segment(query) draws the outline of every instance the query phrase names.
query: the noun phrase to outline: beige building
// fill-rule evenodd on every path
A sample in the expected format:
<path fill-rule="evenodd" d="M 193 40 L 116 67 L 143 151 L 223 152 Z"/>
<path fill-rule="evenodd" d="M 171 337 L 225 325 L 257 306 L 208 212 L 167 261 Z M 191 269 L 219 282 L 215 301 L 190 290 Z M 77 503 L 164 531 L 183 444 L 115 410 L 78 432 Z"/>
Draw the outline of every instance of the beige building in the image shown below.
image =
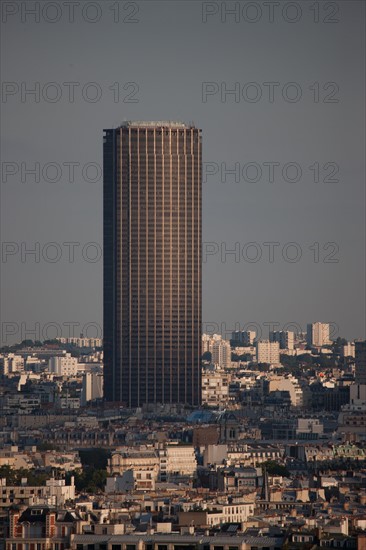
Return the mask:
<path fill-rule="evenodd" d="M 85 372 L 83 376 L 82 388 L 81 397 L 81 406 L 85 406 L 89 402 L 103 397 L 103 372 Z"/>
<path fill-rule="evenodd" d="M 280 364 L 280 346 L 278 342 L 271 342 L 268 340 L 257 341 L 256 348 L 256 357 L 257 363 L 266 363 L 271 365 L 275 365 Z"/>
<path fill-rule="evenodd" d="M 231 522 L 241 523 L 246 522 L 250 516 L 254 514 L 254 502 L 252 503 L 212 504 L 207 505 L 207 509 L 200 511 L 193 511 L 179 512 L 179 526 L 187 526 L 192 525 L 206 527 L 213 527 L 222 525 L 225 523 L 233 523 Z"/>
<path fill-rule="evenodd" d="M 235 536 L 220 533 L 210 536 L 203 536 L 199 533 L 194 533 L 194 526 L 188 526 L 186 532 L 181 534 L 167 532 L 168 528 L 164 528 L 164 532 L 151 533 L 147 538 L 144 534 L 135 533 L 122 535 L 114 535 L 106 534 L 102 536 L 98 534 L 92 535 L 76 534 L 71 535 L 71 542 L 70 546 L 71 550 L 89 550 L 93 544 L 95 548 L 103 546 L 106 550 L 132 550 L 132 546 L 136 550 L 180 550 L 184 549 L 189 550 L 252 550 L 256 548 L 259 550 L 282 548 L 283 536 L 273 536 L 267 535 L 255 537 L 248 535 Z M 11 550 L 10 546 L 7 550 Z"/>
<path fill-rule="evenodd" d="M 330 327 L 329 323 L 316 322 L 307 325 L 307 342 L 308 346 L 320 347 L 329 345 L 331 343 L 330 336 Z"/>
<path fill-rule="evenodd" d="M 278 376 L 272 375 L 269 380 L 269 391 L 288 391 L 290 395 L 291 403 L 292 405 L 297 407 L 303 405 L 303 392 L 299 384 L 297 379 L 291 375 L 285 376 Z"/>
<path fill-rule="evenodd" d="M 197 463 L 193 445 L 175 444 L 170 444 L 159 450 L 160 466 L 160 479 L 163 481 L 168 480 L 173 476 L 193 476 L 196 471 Z"/>
<path fill-rule="evenodd" d="M 211 362 L 218 368 L 226 369 L 231 367 L 231 349 L 229 341 L 224 340 L 220 339 L 212 342 L 210 352 L 211 350 L 212 357 Z"/>
<path fill-rule="evenodd" d="M 0 374 L 5 376 L 12 373 L 17 373 L 24 372 L 24 360 L 22 356 L 16 355 L 11 353 L 4 355 L 0 355 Z"/>
<path fill-rule="evenodd" d="M 156 482 L 158 478 L 158 465 L 153 468 L 137 468 L 128 470 L 121 476 L 108 477 L 106 485 L 106 493 L 124 493 L 128 491 L 140 491 L 138 490 L 147 491 L 154 491 Z"/>
<path fill-rule="evenodd" d="M 50 372 L 58 376 L 76 376 L 78 372 L 78 358 L 72 357 L 70 353 L 67 353 L 63 356 L 55 356 L 50 358 L 48 366 L 49 372 Z"/>
<path fill-rule="evenodd" d="M 352 343 L 348 343 L 342 347 L 342 356 L 345 357 L 355 357 L 355 344 L 353 341 Z"/>
<path fill-rule="evenodd" d="M 139 472 L 141 475 L 145 472 L 158 472 L 160 480 L 166 481 L 173 476 L 192 476 L 195 472 L 197 467 L 197 463 L 193 445 L 175 444 L 170 444 L 166 445 L 162 445 L 158 448 L 144 446 L 133 448 L 130 447 L 114 453 L 108 461 L 108 473 L 113 476 L 122 475 L 129 470 L 132 470 L 136 479 Z"/>
<path fill-rule="evenodd" d="M 65 479 L 50 479 L 46 481 L 46 485 L 42 486 L 30 486 L 26 484 L 26 480 L 19 486 L 7 486 L 5 478 L 0 480 L 0 489 L 2 492 L 2 498 L 0 502 L 0 509 L 7 509 L 13 504 L 17 504 L 21 502 L 31 505 L 35 505 L 41 503 L 46 503 L 50 505 L 56 505 L 60 506 L 64 505 L 66 501 L 75 499 L 75 492 L 74 479 L 72 476 L 70 485 L 66 485 Z"/>
<path fill-rule="evenodd" d="M 230 446 L 227 453 L 227 465 L 234 466 L 238 465 L 255 467 L 258 464 L 271 460 L 277 461 L 283 457 L 284 453 L 284 449 L 274 445 L 257 444 L 249 444 Z"/>
<path fill-rule="evenodd" d="M 229 401 L 229 384 L 231 380 L 231 375 L 221 370 L 211 370 L 207 369 L 203 371 L 202 378 L 202 403 L 211 406 L 227 405 Z"/>
<path fill-rule="evenodd" d="M 103 344 L 103 340 L 100 338 L 95 338 L 73 337 L 60 337 L 62 338 L 57 338 L 61 343 L 72 344 L 76 345 L 78 347 L 87 347 L 85 348 L 94 347 L 101 347 Z"/>
<path fill-rule="evenodd" d="M 159 457 L 156 448 L 144 446 L 134 448 L 132 447 L 127 447 L 120 451 L 113 453 L 110 459 L 108 459 L 108 465 L 107 470 L 109 474 L 113 476 L 118 475 L 122 475 L 129 470 L 152 470 L 156 467 L 159 468 Z"/>

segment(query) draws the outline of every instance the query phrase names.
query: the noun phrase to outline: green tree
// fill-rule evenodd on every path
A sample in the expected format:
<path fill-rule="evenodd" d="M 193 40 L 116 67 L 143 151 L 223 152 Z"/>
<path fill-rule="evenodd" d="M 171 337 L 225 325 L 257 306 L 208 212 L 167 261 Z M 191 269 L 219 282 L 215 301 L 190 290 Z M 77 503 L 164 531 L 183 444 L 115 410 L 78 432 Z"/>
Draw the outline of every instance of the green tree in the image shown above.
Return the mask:
<path fill-rule="evenodd" d="M 340 354 L 341 352 L 342 346 L 346 345 L 348 343 L 347 340 L 341 337 L 337 337 L 337 339 L 332 343 L 331 348 L 334 354 Z"/>
<path fill-rule="evenodd" d="M 41 486 L 45 484 L 45 481 L 51 477 L 51 473 L 43 472 L 39 472 L 34 469 L 29 469 L 22 468 L 18 469 L 14 469 L 7 465 L 0 467 L 0 478 L 6 478 L 7 485 L 19 486 L 22 479 L 27 478 L 27 486 Z"/>
<path fill-rule="evenodd" d="M 69 473 L 65 476 L 68 482 L 72 476 L 74 476 L 75 486 L 78 492 L 84 491 L 90 493 L 94 493 L 100 491 L 104 491 L 105 486 L 107 477 L 107 473 L 106 470 L 96 469 L 92 467 L 89 467 L 82 470 L 79 469 Z"/>
<path fill-rule="evenodd" d="M 34 343 L 33 340 L 29 339 L 24 339 L 26 340 L 22 340 L 21 345 L 21 346 L 26 347 L 34 347 Z"/>
<path fill-rule="evenodd" d="M 202 360 L 209 361 L 211 362 L 212 358 L 212 354 L 208 351 L 206 351 L 202 356 Z"/>
<path fill-rule="evenodd" d="M 264 470 L 265 468 L 269 475 L 276 475 L 286 477 L 290 477 L 290 473 L 286 466 L 282 465 L 275 461 L 271 460 L 270 460 L 263 463 L 263 468 Z"/>
<path fill-rule="evenodd" d="M 60 449 L 60 448 L 52 443 L 48 442 L 45 441 L 37 445 L 37 450 L 40 451 L 45 451 L 52 450 L 59 451 Z"/>
<path fill-rule="evenodd" d="M 106 469 L 108 462 L 108 457 L 109 459 L 111 454 L 108 449 L 100 448 L 96 448 L 94 449 L 83 449 L 79 450 L 79 454 L 81 462 L 84 467 L 92 467 L 96 469 Z"/>

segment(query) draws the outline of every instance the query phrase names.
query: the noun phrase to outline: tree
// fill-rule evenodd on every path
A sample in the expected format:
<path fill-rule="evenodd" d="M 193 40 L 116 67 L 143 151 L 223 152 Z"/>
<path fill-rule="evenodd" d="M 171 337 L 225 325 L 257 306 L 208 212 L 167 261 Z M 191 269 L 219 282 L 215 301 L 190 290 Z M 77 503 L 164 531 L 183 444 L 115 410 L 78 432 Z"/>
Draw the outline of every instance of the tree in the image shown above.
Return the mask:
<path fill-rule="evenodd" d="M 82 470 L 79 469 L 71 472 L 67 472 L 66 479 L 69 483 L 71 476 L 74 476 L 75 486 L 77 491 L 85 491 L 89 493 L 95 493 L 102 490 L 103 491 L 105 487 L 107 476 L 106 470 L 90 467 Z"/>
<path fill-rule="evenodd" d="M 258 363 L 258 370 L 261 372 L 269 372 L 270 366 L 270 364 L 266 363 Z"/>
<path fill-rule="evenodd" d="M 52 450 L 59 451 L 60 449 L 60 448 L 52 443 L 44 441 L 44 442 L 39 443 L 37 446 L 37 450 L 40 451 L 45 451 Z"/>
<path fill-rule="evenodd" d="M 269 475 L 276 475 L 284 477 L 290 477 L 290 473 L 286 466 L 280 464 L 275 461 L 271 460 L 264 462 L 262 466 L 267 471 Z"/>
<path fill-rule="evenodd" d="M 332 343 L 331 348 L 334 354 L 338 354 L 338 356 L 341 352 L 341 348 L 348 343 L 347 340 L 341 337 L 337 337 L 337 339 Z"/>
<path fill-rule="evenodd" d="M 38 472 L 34 469 L 29 469 L 22 468 L 18 469 L 14 469 L 7 465 L 5 465 L 0 467 L 0 478 L 5 478 L 7 485 L 19 486 L 23 478 L 27 478 L 27 486 L 43 486 L 47 480 L 51 477 L 51 473 L 42 472 Z"/>
<path fill-rule="evenodd" d="M 26 347 L 34 347 L 34 343 L 33 340 L 29 339 L 24 339 L 26 340 L 22 340 L 21 345 L 21 346 Z"/>
<path fill-rule="evenodd" d="M 83 449 L 79 450 L 79 454 L 81 462 L 84 467 L 92 467 L 96 469 L 107 469 L 108 460 L 111 454 L 109 450 L 102 448 L 97 448 L 95 449 Z"/>
<path fill-rule="evenodd" d="M 202 356 L 202 360 L 208 361 L 211 362 L 212 358 L 212 354 L 208 351 L 206 351 Z"/>

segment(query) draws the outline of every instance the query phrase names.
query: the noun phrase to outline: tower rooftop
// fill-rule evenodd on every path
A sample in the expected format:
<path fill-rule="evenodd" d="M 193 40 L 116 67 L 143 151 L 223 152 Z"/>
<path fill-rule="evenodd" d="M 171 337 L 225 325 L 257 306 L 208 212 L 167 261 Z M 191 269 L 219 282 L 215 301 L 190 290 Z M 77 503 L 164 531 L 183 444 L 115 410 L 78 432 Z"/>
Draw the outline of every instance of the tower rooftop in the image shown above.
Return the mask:
<path fill-rule="evenodd" d="M 121 122 L 121 127 L 139 127 L 137 128 L 146 127 L 157 127 L 178 128 L 189 128 L 194 127 L 193 123 L 186 124 L 186 123 L 179 121 L 164 120 L 156 121 L 141 121 L 132 120 L 128 121 Z"/>

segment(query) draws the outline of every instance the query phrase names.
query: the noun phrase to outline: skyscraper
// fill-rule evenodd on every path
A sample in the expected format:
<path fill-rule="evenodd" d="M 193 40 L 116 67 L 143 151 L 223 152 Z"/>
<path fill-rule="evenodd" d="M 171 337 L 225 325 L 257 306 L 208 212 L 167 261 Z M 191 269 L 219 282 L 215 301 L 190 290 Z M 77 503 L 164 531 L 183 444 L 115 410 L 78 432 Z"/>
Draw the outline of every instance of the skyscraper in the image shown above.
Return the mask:
<path fill-rule="evenodd" d="M 131 122 L 124 123 L 118 128 L 105 130 L 104 141 L 104 389 L 105 400 L 122 402 L 129 407 L 141 406 L 146 403 L 180 403 L 198 405 L 201 399 L 201 371 L 200 366 L 201 344 L 201 131 L 193 126 L 177 122 Z"/>
<path fill-rule="evenodd" d="M 330 327 L 329 323 L 316 322 L 307 325 L 307 342 L 308 346 L 320 347 L 328 345 L 331 343 L 330 336 Z"/>

